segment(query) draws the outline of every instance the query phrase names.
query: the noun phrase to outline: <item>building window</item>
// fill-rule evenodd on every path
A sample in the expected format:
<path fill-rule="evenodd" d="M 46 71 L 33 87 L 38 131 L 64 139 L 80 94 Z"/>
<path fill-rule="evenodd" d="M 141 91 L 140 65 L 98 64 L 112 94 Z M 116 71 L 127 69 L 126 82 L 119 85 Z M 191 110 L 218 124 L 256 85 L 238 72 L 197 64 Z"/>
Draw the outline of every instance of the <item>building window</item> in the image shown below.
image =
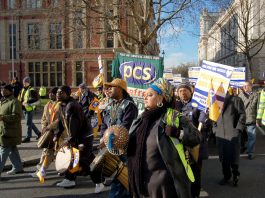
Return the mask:
<path fill-rule="evenodd" d="M 79 61 L 75 63 L 76 80 L 76 86 L 81 85 L 79 84 L 83 83 L 83 70 L 82 63 L 83 62 Z"/>
<path fill-rule="evenodd" d="M 40 25 L 37 23 L 33 24 L 28 24 L 28 48 L 31 49 L 40 49 Z"/>
<path fill-rule="evenodd" d="M 43 62 L 42 65 L 42 80 L 43 78 L 42 84 L 43 86 L 48 87 L 49 85 L 49 63 L 47 62 Z"/>
<path fill-rule="evenodd" d="M 14 9 L 15 7 L 16 2 L 15 1 L 17 0 L 8 0 L 8 9 Z"/>
<path fill-rule="evenodd" d="M 32 9 L 37 8 L 41 8 L 42 6 L 42 0 L 27 0 L 27 8 L 31 8 Z"/>
<path fill-rule="evenodd" d="M 114 46 L 114 34 L 112 30 L 111 26 L 108 22 L 106 25 L 106 33 L 107 31 L 106 36 L 106 47 L 109 48 L 113 48 Z M 109 14 L 110 17 L 113 17 L 113 10 L 109 10 L 108 14 Z"/>
<path fill-rule="evenodd" d="M 16 59 L 16 24 L 9 24 L 9 45 L 10 59 Z"/>
<path fill-rule="evenodd" d="M 107 48 L 113 48 L 114 44 L 114 36 L 112 32 L 111 33 L 107 33 Z"/>
<path fill-rule="evenodd" d="M 112 75 L 111 77 L 112 69 L 112 61 L 107 61 L 107 82 L 113 81 L 112 80 Z"/>
<path fill-rule="evenodd" d="M 62 66 L 62 62 L 29 62 L 28 65 L 28 73 L 31 79 L 32 85 L 38 87 L 39 87 L 42 85 L 48 87 L 62 86 L 63 78 L 62 71 L 63 73 Z"/>
<path fill-rule="evenodd" d="M 74 24 L 75 22 L 75 30 L 73 34 L 74 36 L 74 48 L 82 48 L 83 46 L 83 34 L 82 15 L 83 15 L 81 11 L 77 12 L 75 14 Z"/>
<path fill-rule="evenodd" d="M 59 0 L 51 0 L 50 3 L 51 7 L 58 7 L 59 5 Z"/>
<path fill-rule="evenodd" d="M 12 80 L 13 79 L 12 70 L 9 70 L 8 76 L 9 74 L 9 79 Z M 14 73 L 14 77 L 17 77 L 17 71 L 15 69 Z"/>
<path fill-rule="evenodd" d="M 62 30 L 61 23 L 54 23 L 50 24 L 50 48 L 53 49 L 61 49 L 62 47 L 62 32 L 61 34 Z"/>

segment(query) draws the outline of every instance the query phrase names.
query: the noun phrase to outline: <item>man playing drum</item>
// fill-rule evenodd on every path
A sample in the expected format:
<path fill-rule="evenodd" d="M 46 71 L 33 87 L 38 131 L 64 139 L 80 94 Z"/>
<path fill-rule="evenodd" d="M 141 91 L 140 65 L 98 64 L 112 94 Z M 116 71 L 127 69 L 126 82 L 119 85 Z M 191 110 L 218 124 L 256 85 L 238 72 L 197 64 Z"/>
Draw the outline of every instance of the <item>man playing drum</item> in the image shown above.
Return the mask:
<path fill-rule="evenodd" d="M 44 109 L 41 121 L 42 131 L 42 136 L 46 133 L 52 131 L 52 134 L 55 129 L 56 129 L 58 122 L 58 115 L 60 103 L 56 101 L 56 95 L 58 88 L 59 87 L 55 87 L 49 90 L 49 97 L 50 101 L 44 106 Z M 41 155 L 40 161 L 37 166 L 37 170 L 36 172 L 29 174 L 33 177 L 37 177 L 37 174 L 44 161 L 45 157 L 46 159 L 45 169 L 47 169 L 51 163 L 54 159 L 54 145 L 51 137 L 51 140 L 43 140 L 43 142 L 48 142 L 44 147 L 43 151 Z M 40 141 L 42 138 L 41 136 Z M 43 148 L 43 146 L 40 147 Z"/>
<path fill-rule="evenodd" d="M 55 136 L 54 141 L 57 141 L 64 131 L 66 130 L 68 137 L 64 139 L 62 146 L 69 146 L 80 149 L 80 156 L 79 165 L 81 168 L 81 172 L 79 171 L 72 174 L 68 169 L 65 173 L 65 179 L 61 182 L 56 184 L 58 185 L 56 186 L 68 188 L 71 187 L 75 187 L 76 183 L 75 181 L 77 176 L 78 172 L 86 176 L 89 172 L 90 157 L 92 154 L 93 141 L 92 130 L 91 126 L 87 119 L 86 119 L 81 106 L 79 105 L 77 101 L 70 97 L 71 93 L 71 88 L 68 86 L 61 86 L 57 92 L 57 97 L 60 102 L 61 100 L 61 105 L 57 130 L 55 132 Z"/>
<path fill-rule="evenodd" d="M 127 92 L 127 84 L 123 79 L 115 78 L 112 82 L 108 83 L 104 83 L 104 87 L 108 90 L 108 95 L 112 101 L 108 104 L 103 112 L 103 118 L 102 123 L 100 127 L 100 133 L 102 137 L 107 128 L 114 125 L 121 125 L 129 130 L 133 120 L 138 116 L 138 110 L 134 102 Z M 110 198 L 119 197 L 130 197 L 129 193 L 116 178 L 112 183 L 110 192 L 109 196 Z M 127 162 L 127 158 L 125 155 L 119 156 L 123 162 Z"/>

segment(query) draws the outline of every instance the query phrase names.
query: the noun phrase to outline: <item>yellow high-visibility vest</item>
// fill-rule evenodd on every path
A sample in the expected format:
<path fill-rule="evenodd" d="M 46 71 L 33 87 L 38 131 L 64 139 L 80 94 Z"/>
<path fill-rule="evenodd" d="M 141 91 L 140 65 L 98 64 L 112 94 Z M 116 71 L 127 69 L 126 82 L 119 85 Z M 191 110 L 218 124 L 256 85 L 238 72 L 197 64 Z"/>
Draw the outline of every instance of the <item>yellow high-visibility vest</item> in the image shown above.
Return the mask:
<path fill-rule="evenodd" d="M 22 104 L 24 101 L 28 101 L 29 99 L 29 95 L 31 90 L 35 90 L 33 89 L 35 88 L 29 87 L 26 91 L 26 93 L 24 88 L 23 88 L 18 97 L 18 99 Z M 29 106 L 25 106 L 26 111 L 28 111 L 28 112 L 33 110 L 37 107 L 34 105 L 27 105 Z M 25 92 L 24 98 L 22 102 L 22 97 L 24 93 Z"/>
<path fill-rule="evenodd" d="M 255 118 L 260 119 L 261 119 L 262 125 L 265 125 L 265 92 L 263 89 L 260 94 L 260 98 L 258 108 L 257 117 Z"/>
<path fill-rule="evenodd" d="M 41 86 L 39 90 L 39 94 L 41 97 L 45 97 L 46 95 L 46 88 L 47 87 Z"/>
<path fill-rule="evenodd" d="M 182 143 L 176 138 L 172 137 L 170 137 L 170 139 L 174 145 L 174 146 L 178 153 L 181 160 L 182 164 L 184 167 L 186 174 L 191 182 L 194 182 L 195 180 L 193 172 L 189 164 L 186 159 L 185 154 L 184 147 Z M 179 118 L 183 115 L 179 112 L 175 110 L 169 108 L 167 109 L 166 118 L 166 124 L 170 126 L 174 126 L 177 128 L 179 128 Z M 175 116 L 175 120 L 174 118 Z"/>

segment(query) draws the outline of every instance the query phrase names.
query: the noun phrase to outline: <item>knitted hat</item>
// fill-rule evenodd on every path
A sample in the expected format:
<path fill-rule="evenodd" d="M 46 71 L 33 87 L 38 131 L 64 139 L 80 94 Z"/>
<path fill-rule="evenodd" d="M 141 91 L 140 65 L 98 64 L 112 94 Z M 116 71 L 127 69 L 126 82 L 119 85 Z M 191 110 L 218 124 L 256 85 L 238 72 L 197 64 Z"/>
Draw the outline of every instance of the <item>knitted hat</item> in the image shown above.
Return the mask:
<path fill-rule="evenodd" d="M 81 83 L 79 86 L 80 89 L 86 89 L 87 87 L 86 83 Z"/>
<path fill-rule="evenodd" d="M 192 94 L 192 89 L 191 85 L 187 82 L 183 83 L 182 83 L 178 85 L 177 90 L 178 92 L 180 88 L 184 88 L 188 89 Z"/>
<path fill-rule="evenodd" d="M 11 92 L 13 92 L 13 88 L 12 85 L 8 84 L 4 86 L 3 87 L 3 88 L 10 91 Z"/>
<path fill-rule="evenodd" d="M 126 81 L 123 80 L 119 78 L 114 79 L 112 82 L 110 82 L 104 83 L 104 86 L 109 87 L 119 87 L 127 92 L 127 85 Z"/>
<path fill-rule="evenodd" d="M 97 86 L 97 90 L 103 90 L 103 86 Z"/>
<path fill-rule="evenodd" d="M 59 88 L 59 89 L 64 92 L 69 96 L 71 95 L 71 88 L 68 86 L 64 85 Z"/>
<path fill-rule="evenodd" d="M 168 102 L 170 102 L 172 100 L 173 94 L 173 88 L 171 84 L 165 79 L 164 78 L 160 78 L 156 80 L 150 87 L 151 88 L 155 91 L 160 95 L 162 95 L 164 99 Z"/>
<path fill-rule="evenodd" d="M 58 87 L 55 87 L 51 89 L 50 88 L 49 93 L 51 93 L 56 94 L 58 89 Z"/>
<path fill-rule="evenodd" d="M 27 76 L 23 79 L 23 83 L 27 83 L 25 82 L 30 83 L 30 78 L 31 77 Z"/>

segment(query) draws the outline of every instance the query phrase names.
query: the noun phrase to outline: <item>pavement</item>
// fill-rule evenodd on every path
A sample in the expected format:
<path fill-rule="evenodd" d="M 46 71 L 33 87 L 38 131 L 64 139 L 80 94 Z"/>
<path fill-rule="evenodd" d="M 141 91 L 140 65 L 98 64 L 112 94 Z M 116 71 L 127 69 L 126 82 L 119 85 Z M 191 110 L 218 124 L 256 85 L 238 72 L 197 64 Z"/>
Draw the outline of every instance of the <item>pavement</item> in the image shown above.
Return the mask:
<path fill-rule="evenodd" d="M 28 143 L 21 143 L 21 145 L 18 145 L 19 154 L 20 154 L 22 162 L 24 167 L 35 166 L 39 162 L 42 150 L 43 149 L 39 149 L 37 146 L 36 134 L 32 131 L 32 137 L 30 142 Z M 33 116 L 33 122 L 40 131 L 41 131 L 41 119 L 43 111 L 43 110 L 39 108 L 40 109 L 35 110 Z M 26 125 L 24 117 L 21 122 L 22 126 L 22 140 L 26 135 Z M 4 168 L 4 170 L 10 170 L 12 167 L 10 160 L 8 159 Z M 93 147 L 95 150 L 98 145 L 99 140 L 95 138 Z"/>

